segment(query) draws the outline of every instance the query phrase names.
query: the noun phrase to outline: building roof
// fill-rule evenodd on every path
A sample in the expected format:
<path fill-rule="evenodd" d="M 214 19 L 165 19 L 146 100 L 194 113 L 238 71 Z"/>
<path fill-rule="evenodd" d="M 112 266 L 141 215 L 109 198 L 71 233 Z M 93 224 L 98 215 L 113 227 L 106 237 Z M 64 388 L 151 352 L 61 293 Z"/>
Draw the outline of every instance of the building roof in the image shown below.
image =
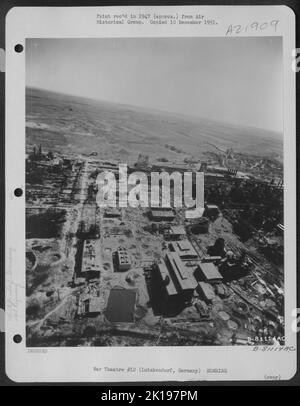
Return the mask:
<path fill-rule="evenodd" d="M 169 271 L 164 260 L 163 261 L 162 259 L 158 265 L 158 269 L 160 273 L 161 278 L 163 281 L 165 287 L 169 296 L 175 295 L 177 294 L 177 290 L 174 284 L 173 280 L 170 275 Z"/>
<path fill-rule="evenodd" d="M 96 252 L 95 245 L 97 240 L 84 240 L 83 248 L 81 272 L 98 271 L 100 272 L 100 264 L 97 263 Z"/>
<path fill-rule="evenodd" d="M 219 210 L 219 207 L 217 205 L 211 204 L 206 204 L 205 207 L 207 209 L 212 210 L 210 209 Z"/>
<path fill-rule="evenodd" d="M 176 252 L 170 252 L 166 254 L 166 264 L 172 278 L 176 287 L 176 284 L 180 291 L 189 290 L 193 290 L 196 286 L 196 282 L 193 275 L 189 275 L 187 270 L 185 266 Z"/>
<path fill-rule="evenodd" d="M 185 240 L 180 240 L 182 241 L 177 241 L 169 243 L 172 249 L 172 250 L 178 254 L 180 258 L 184 259 L 197 258 L 198 256 L 197 252 L 196 251 L 190 242 L 191 241 Z"/>
<path fill-rule="evenodd" d="M 166 210 L 158 209 L 160 210 L 154 209 L 156 210 L 151 209 L 151 215 L 154 217 L 161 217 L 174 218 L 175 216 L 173 211 L 171 210 Z"/>
<path fill-rule="evenodd" d="M 101 311 L 102 303 L 101 299 L 98 297 L 94 297 L 94 296 L 90 298 L 88 304 L 88 311 L 89 313 L 93 313 L 100 312 Z"/>
<path fill-rule="evenodd" d="M 186 230 L 185 230 L 184 226 L 180 226 L 180 225 L 178 226 L 171 226 L 170 230 L 170 234 L 177 235 L 184 235 L 186 234 Z"/>
<path fill-rule="evenodd" d="M 204 276 L 208 281 L 217 280 L 222 280 L 223 278 L 218 269 L 212 262 L 204 262 L 199 264 L 200 269 L 202 272 Z"/>
<path fill-rule="evenodd" d="M 198 285 L 201 291 L 207 300 L 210 300 L 214 299 L 215 296 L 213 288 L 207 283 L 205 282 L 199 282 Z"/>
<path fill-rule="evenodd" d="M 117 251 L 118 256 L 119 264 L 130 264 L 130 260 L 128 252 L 125 247 L 119 247 Z"/>
<path fill-rule="evenodd" d="M 191 246 L 190 242 L 186 240 L 182 241 L 177 242 L 177 244 L 180 250 L 182 251 L 186 251 L 190 250 Z"/>

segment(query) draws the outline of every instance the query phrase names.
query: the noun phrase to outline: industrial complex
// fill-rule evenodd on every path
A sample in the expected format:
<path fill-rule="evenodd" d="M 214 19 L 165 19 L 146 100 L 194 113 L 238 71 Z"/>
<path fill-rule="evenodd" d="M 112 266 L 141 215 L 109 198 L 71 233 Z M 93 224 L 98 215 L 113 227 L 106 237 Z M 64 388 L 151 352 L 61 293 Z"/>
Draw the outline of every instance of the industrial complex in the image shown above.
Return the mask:
<path fill-rule="evenodd" d="M 222 160 L 214 153 L 207 154 L 207 159 L 190 162 L 151 159 L 139 155 L 129 166 L 130 171 L 143 171 L 148 177 L 153 170 L 170 173 L 176 171 L 204 171 L 205 207 L 193 219 L 186 215 L 187 209 L 172 207 L 99 207 L 96 202 L 98 173 L 109 170 L 117 172 L 119 160 L 105 160 L 98 157 L 96 152 L 77 154 L 53 151 L 41 144 L 27 147 L 26 168 L 26 238 L 27 344 L 31 346 L 91 346 L 232 345 L 278 344 L 284 342 L 284 251 L 283 194 L 282 167 L 280 163 L 251 155 L 239 155 L 239 169 L 232 169 L 225 159 L 233 159 L 231 150 Z"/>

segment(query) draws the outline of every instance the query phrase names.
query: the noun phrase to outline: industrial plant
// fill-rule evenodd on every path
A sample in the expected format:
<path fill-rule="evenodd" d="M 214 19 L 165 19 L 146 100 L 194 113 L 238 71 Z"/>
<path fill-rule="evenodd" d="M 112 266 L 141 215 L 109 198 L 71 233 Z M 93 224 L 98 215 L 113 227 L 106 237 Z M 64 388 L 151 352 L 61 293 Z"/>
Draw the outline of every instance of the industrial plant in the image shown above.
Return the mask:
<path fill-rule="evenodd" d="M 188 218 L 185 208 L 168 207 L 99 207 L 96 202 L 98 173 L 108 170 L 116 172 L 121 159 L 102 159 L 94 150 L 68 154 L 66 149 L 55 151 L 41 143 L 37 145 L 27 145 L 26 168 L 26 242 L 27 346 L 146 346 L 217 345 L 274 345 L 284 343 L 284 237 L 282 164 L 275 160 L 235 152 L 231 149 L 223 151 L 212 149 L 203 157 L 178 161 L 139 154 L 129 165 L 129 171 L 142 171 L 149 177 L 152 171 L 168 172 L 204 172 L 204 188 L 205 205 L 196 217 Z"/>

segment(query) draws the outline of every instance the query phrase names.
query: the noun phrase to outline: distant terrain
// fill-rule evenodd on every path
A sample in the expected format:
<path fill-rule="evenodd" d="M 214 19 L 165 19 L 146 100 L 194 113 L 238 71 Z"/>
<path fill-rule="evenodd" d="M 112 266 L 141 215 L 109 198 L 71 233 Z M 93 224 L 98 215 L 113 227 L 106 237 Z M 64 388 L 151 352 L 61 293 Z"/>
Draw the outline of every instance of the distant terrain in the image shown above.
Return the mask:
<path fill-rule="evenodd" d="M 100 158 L 127 161 L 135 161 L 139 153 L 146 154 L 152 159 L 165 158 L 171 161 L 179 161 L 189 158 L 201 159 L 203 153 L 215 150 L 214 145 L 224 149 L 233 148 L 235 152 L 271 158 L 282 161 L 283 151 L 283 144 L 282 135 L 269 131 L 253 128 L 235 126 L 227 123 L 222 123 L 190 116 L 179 115 L 132 106 L 92 100 L 75 96 L 66 95 L 33 88 L 26 88 L 26 127 L 27 145 L 42 144 L 45 149 L 76 154 L 96 152 Z"/>

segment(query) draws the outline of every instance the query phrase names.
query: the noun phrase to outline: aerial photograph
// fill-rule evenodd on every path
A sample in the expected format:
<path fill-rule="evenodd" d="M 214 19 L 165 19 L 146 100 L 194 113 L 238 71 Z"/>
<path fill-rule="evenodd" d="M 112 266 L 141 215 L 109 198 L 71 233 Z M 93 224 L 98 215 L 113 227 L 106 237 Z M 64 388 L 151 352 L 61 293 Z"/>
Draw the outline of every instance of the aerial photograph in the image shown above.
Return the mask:
<path fill-rule="evenodd" d="M 283 89 L 282 37 L 188 38 L 161 38 L 31 38 L 26 40 L 26 341 L 27 347 L 132 346 L 204 346 L 284 345 L 284 268 Z M 177 207 L 170 198 L 170 205 L 151 205 L 151 181 L 153 173 L 183 176 L 204 173 L 204 205 L 191 217 L 186 206 Z M 107 172 L 115 176 L 117 186 L 120 175 L 120 165 L 127 165 L 127 174 L 143 173 L 149 181 L 149 204 L 126 205 L 118 203 L 118 186 L 115 205 L 99 206 L 99 176 Z M 175 185 L 170 180 L 171 198 Z M 194 181 L 192 191 L 194 197 L 196 188 Z"/>

